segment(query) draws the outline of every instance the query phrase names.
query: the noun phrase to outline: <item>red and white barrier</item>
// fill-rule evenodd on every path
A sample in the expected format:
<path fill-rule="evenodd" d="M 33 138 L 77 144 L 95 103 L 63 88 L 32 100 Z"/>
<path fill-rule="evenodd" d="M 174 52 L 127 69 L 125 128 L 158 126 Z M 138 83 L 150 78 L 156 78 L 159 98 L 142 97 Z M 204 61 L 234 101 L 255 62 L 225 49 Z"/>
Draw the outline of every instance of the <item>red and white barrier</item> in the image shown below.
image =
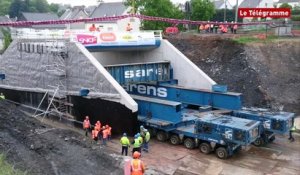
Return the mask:
<path fill-rule="evenodd" d="M 127 15 L 108 17 L 93 18 L 77 19 L 56 20 L 35 21 L 26 21 L 6 22 L 0 22 L 0 26 L 9 26 L 16 27 L 25 26 L 23 27 L 37 25 L 66 24 L 75 23 L 86 22 L 92 22 L 111 21 L 115 21 L 127 18 L 135 17 L 141 19 L 141 20 L 154 21 L 158 21 L 170 23 L 175 24 L 190 24 L 194 25 L 207 24 L 216 24 L 220 25 L 223 24 L 228 25 L 231 23 L 218 22 L 198 21 L 187 20 L 181 19 L 175 19 L 159 17 L 149 16 L 134 14 L 129 14 L 131 15 Z M 249 23 L 235 23 L 238 25 L 254 25 L 263 24 L 265 25 L 272 24 L 271 22 L 253 22 Z"/>

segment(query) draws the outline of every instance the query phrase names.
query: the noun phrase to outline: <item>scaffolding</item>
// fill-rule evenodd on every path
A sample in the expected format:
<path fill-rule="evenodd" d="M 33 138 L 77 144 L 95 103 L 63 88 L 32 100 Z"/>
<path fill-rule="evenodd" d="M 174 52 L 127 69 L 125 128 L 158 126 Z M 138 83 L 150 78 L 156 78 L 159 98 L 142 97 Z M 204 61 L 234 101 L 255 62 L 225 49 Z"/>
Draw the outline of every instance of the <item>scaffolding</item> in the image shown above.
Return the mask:
<path fill-rule="evenodd" d="M 69 116 L 70 107 L 74 106 L 68 102 L 67 89 L 67 60 L 69 55 L 68 52 L 68 48 L 63 44 L 57 40 L 48 40 L 43 44 L 46 48 L 47 59 L 48 63 L 45 67 L 48 76 L 52 76 L 56 79 L 54 81 L 47 85 L 48 89 L 53 89 L 46 92 L 43 97 L 34 114 L 33 113 L 33 117 L 42 116 L 44 117 L 49 114 L 59 116 L 61 120 L 62 116 Z M 46 99 L 48 105 L 45 111 L 41 113 L 37 114 L 38 111 L 42 105 L 45 101 Z"/>

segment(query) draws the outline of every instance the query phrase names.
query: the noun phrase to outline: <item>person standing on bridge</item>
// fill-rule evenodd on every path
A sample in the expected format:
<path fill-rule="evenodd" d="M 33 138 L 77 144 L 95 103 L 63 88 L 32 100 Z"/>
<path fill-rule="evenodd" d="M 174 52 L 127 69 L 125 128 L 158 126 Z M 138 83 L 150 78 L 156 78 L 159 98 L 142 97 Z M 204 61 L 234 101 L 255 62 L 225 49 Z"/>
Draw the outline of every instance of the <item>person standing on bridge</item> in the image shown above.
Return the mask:
<path fill-rule="evenodd" d="M 143 175 L 145 172 L 145 166 L 143 162 L 143 161 L 140 160 L 140 158 L 141 154 L 139 152 L 135 151 L 133 154 L 133 159 L 131 161 L 131 168 L 130 166 L 131 175 Z"/>
<path fill-rule="evenodd" d="M 233 26 L 233 31 L 235 35 L 237 32 L 237 30 L 238 26 L 236 21 L 235 24 Z"/>
<path fill-rule="evenodd" d="M 126 27 L 126 31 L 128 32 L 131 32 L 133 30 L 130 23 L 128 23 Z"/>
<path fill-rule="evenodd" d="M 123 133 L 123 136 L 120 140 L 121 146 L 122 144 L 122 150 L 121 152 L 122 156 L 124 152 L 127 157 L 128 153 L 128 147 L 130 147 L 130 142 L 128 138 L 126 133 Z"/>
<path fill-rule="evenodd" d="M 85 134 L 86 138 L 88 135 L 89 129 L 90 131 L 91 125 L 89 119 L 89 118 L 90 117 L 86 116 L 84 121 L 83 122 L 83 129 L 85 130 Z"/>

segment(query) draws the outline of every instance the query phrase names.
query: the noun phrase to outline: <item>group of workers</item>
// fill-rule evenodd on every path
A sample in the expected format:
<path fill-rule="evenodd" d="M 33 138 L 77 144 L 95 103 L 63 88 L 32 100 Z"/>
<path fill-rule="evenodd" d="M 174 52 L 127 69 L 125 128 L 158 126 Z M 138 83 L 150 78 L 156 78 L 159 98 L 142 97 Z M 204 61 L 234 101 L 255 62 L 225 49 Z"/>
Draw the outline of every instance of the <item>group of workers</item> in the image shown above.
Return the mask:
<path fill-rule="evenodd" d="M 135 135 L 133 140 L 130 144 L 130 142 L 128 138 L 126 133 L 124 133 L 122 139 L 121 137 L 120 142 L 122 146 L 121 154 L 123 155 L 124 153 L 127 157 L 128 153 L 128 149 L 132 143 L 133 146 L 132 153 L 136 152 L 136 151 L 140 153 L 141 155 L 142 151 L 144 151 L 148 153 L 149 151 L 149 150 L 150 132 L 145 128 L 142 126 L 140 126 L 140 132 Z"/>
<path fill-rule="evenodd" d="M 221 33 L 228 33 L 228 28 L 230 28 L 231 32 L 231 33 L 236 34 L 238 27 L 237 23 L 232 21 L 231 23 L 225 24 L 220 24 L 220 25 L 216 23 L 217 24 L 201 24 L 199 27 L 199 33 L 202 33 L 202 31 L 206 33 L 218 33 L 218 31 L 219 29 Z M 226 21 L 225 23 L 227 23 Z"/>
<path fill-rule="evenodd" d="M 93 24 L 89 27 L 89 31 L 92 32 L 100 32 L 100 30 L 101 26 L 97 27 L 95 26 L 97 25 Z M 129 32 L 133 30 L 133 28 L 132 28 L 130 23 L 128 23 L 125 29 L 128 33 Z"/>
<path fill-rule="evenodd" d="M 112 127 L 111 127 L 108 125 L 102 126 L 101 128 L 101 122 L 98 120 L 95 124 L 91 134 L 92 138 L 95 142 L 98 142 L 98 140 L 102 140 L 102 144 L 105 145 L 108 140 L 111 140 Z M 90 124 L 89 118 L 90 117 L 86 116 L 84 121 L 83 122 L 83 128 L 85 131 L 85 136 L 87 137 L 89 132 L 92 127 L 91 122 Z"/>

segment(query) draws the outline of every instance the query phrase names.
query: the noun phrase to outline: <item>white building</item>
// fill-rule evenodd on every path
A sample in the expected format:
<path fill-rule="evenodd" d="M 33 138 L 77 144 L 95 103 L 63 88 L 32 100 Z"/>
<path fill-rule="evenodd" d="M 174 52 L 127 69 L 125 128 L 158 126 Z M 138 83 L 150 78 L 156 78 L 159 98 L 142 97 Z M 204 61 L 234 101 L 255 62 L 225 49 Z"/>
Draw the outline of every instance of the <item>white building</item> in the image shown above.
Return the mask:
<path fill-rule="evenodd" d="M 129 23 L 132 29 L 132 31 L 139 31 L 140 25 L 141 24 L 140 19 L 136 18 L 127 18 L 123 19 L 114 21 L 104 21 L 92 23 L 86 23 L 86 29 L 89 30 L 89 29 L 93 24 L 101 31 L 125 31 L 128 24 Z M 131 10 L 131 7 L 126 7 L 123 2 L 117 2 L 109 3 L 103 2 L 98 5 L 98 7 L 91 13 L 90 18 L 110 17 L 130 14 Z"/>

